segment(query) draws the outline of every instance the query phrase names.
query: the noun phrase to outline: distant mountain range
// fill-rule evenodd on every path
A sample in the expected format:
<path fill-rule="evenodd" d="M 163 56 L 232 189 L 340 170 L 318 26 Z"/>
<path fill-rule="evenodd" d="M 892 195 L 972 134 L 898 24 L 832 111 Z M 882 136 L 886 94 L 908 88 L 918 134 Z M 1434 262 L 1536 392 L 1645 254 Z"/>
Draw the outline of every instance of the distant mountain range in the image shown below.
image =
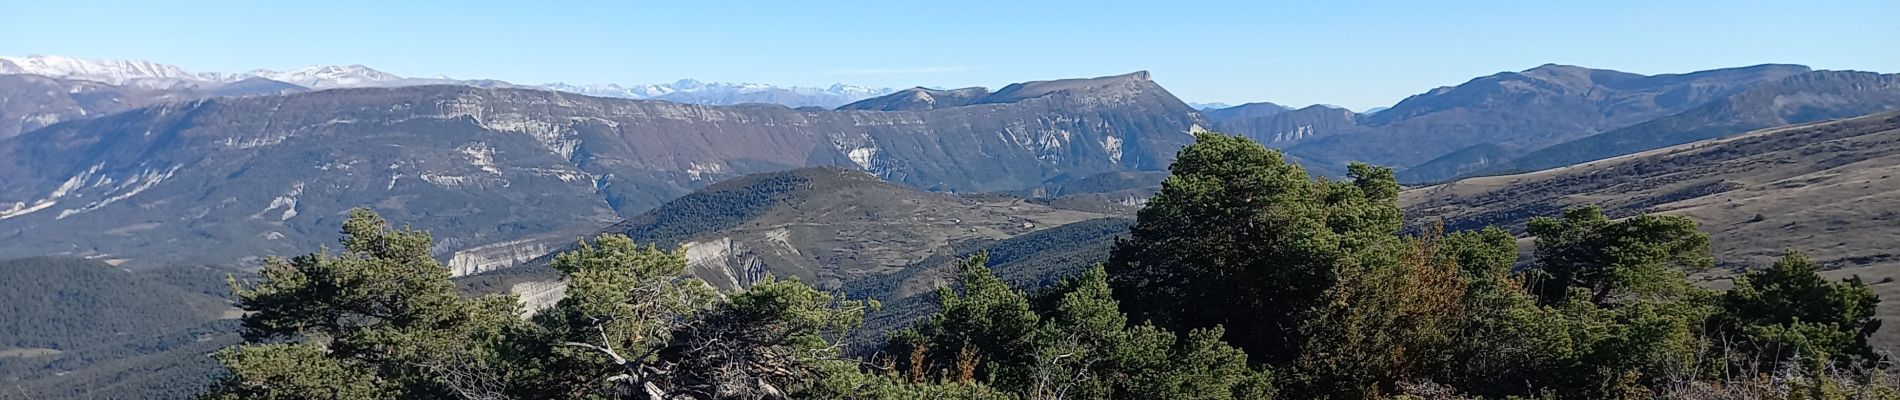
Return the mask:
<path fill-rule="evenodd" d="M 152 89 L 134 86 L 121 86 L 95 81 L 65 79 L 25 74 L 0 74 L 0 139 L 61 122 L 102 116 L 165 102 L 190 100 L 211 96 L 206 91 L 174 89 Z"/>
<path fill-rule="evenodd" d="M 1815 71 L 1805 66 L 1773 64 L 1676 74 L 1645 75 L 1548 63 L 1525 71 L 1500 73 L 1414 95 L 1388 109 L 1361 113 L 1325 105 L 1291 110 L 1268 102 L 1202 111 L 1218 131 L 1243 135 L 1284 151 L 1318 174 L 1339 175 L 1348 162 L 1363 162 L 1397 168 L 1401 181 L 1411 183 L 1439 182 L 1460 177 L 1550 168 L 1773 126 L 1855 116 L 1900 108 L 1900 90 L 1894 75 L 1849 71 Z"/>
<path fill-rule="evenodd" d="M 342 66 L 314 66 L 289 71 L 257 70 L 244 73 L 194 72 L 172 65 L 140 60 L 107 60 L 83 59 L 53 55 L 37 55 L 24 57 L 0 57 L 0 74 L 28 74 L 73 80 L 81 80 L 152 89 L 204 89 L 253 78 L 268 79 L 314 89 L 396 85 L 408 79 L 360 65 Z"/>
<path fill-rule="evenodd" d="M 1754 86 L 1740 93 L 1701 105 L 1677 114 L 1550 146 L 1482 171 L 1490 174 L 1541 170 L 1686 143 L 1732 135 L 1756 129 L 1852 117 L 1900 108 L 1900 75 L 1850 71 L 1816 71 Z"/>
<path fill-rule="evenodd" d="M 551 83 L 540 86 L 554 90 L 596 96 L 635 99 L 650 99 L 671 101 L 691 104 L 722 105 L 753 103 L 782 104 L 791 107 L 814 107 L 831 108 L 855 101 L 891 93 L 893 89 L 837 84 L 827 87 L 785 87 L 748 83 L 708 83 L 687 79 L 671 83 L 624 86 L 614 84 L 594 85 L 574 85 L 563 83 Z"/>
<path fill-rule="evenodd" d="M 1189 106 L 1197 110 L 1206 110 L 1221 109 L 1233 107 L 1232 104 L 1221 102 L 1209 102 L 1205 103 L 1193 102 L 1186 102 Z"/>
<path fill-rule="evenodd" d="M 349 207 L 372 206 L 391 219 L 436 231 L 440 256 L 458 271 L 479 271 L 509 265 L 724 178 L 810 166 L 841 166 L 921 189 L 955 192 L 1029 192 L 1102 174 L 1165 170 L 1177 151 L 1210 123 L 1140 72 L 1118 76 L 1012 84 L 964 105 L 874 111 L 793 109 L 777 105 L 706 106 L 660 101 L 601 98 L 550 91 L 441 85 L 327 90 L 279 95 L 211 98 L 169 102 L 102 117 L 59 123 L 0 141 L 0 255 L 62 254 L 127 260 L 134 266 L 182 262 L 229 263 L 252 256 L 299 254 L 333 238 L 335 221 Z"/>
<path fill-rule="evenodd" d="M 206 90 L 250 79 L 266 79 L 312 89 L 407 86 L 445 84 L 485 87 L 538 88 L 605 97 L 666 100 L 692 104 L 725 105 L 747 103 L 770 103 L 798 107 L 804 106 L 833 107 L 858 100 L 890 93 L 891 89 L 838 84 L 827 87 L 785 87 L 748 83 L 708 83 L 688 79 L 671 83 L 634 85 L 549 83 L 540 85 L 526 85 L 486 79 L 463 80 L 445 77 L 425 78 L 399 76 L 361 65 L 335 66 L 314 66 L 286 71 L 258 70 L 243 73 L 195 72 L 171 65 L 139 60 L 99 60 L 54 56 L 0 57 L 0 74 L 28 74 L 73 80 L 81 80 L 149 89 L 189 89 Z"/>
<path fill-rule="evenodd" d="M 1433 182 L 1469 175 L 1550 167 L 1731 134 L 1762 127 L 1846 117 L 1900 108 L 1900 88 L 1892 74 L 1808 70 L 1800 65 L 1769 65 L 1653 76 L 1557 65 L 1497 74 L 1416 95 L 1372 115 L 1323 105 L 1293 109 L 1268 102 L 1197 111 L 1140 72 L 1107 77 L 1014 83 L 995 90 L 910 88 L 827 108 L 770 104 L 702 105 L 679 99 L 748 88 L 779 94 L 762 86 L 678 82 L 668 85 L 582 87 L 670 101 L 609 98 L 488 81 L 412 86 L 365 69 L 343 67 L 238 76 L 198 75 L 157 64 L 133 62 L 90 64 L 44 59 L 8 67 L 47 73 L 56 66 L 70 78 L 0 73 L 0 256 L 49 254 L 131 259 L 132 265 L 186 261 L 220 263 L 261 255 L 301 253 L 333 236 L 335 218 L 349 207 L 370 205 L 393 219 L 436 230 L 444 262 L 466 273 L 504 267 L 723 179 L 814 166 L 838 166 L 923 190 L 950 192 L 1001 192 L 1030 197 L 1063 197 L 1140 205 L 1165 176 L 1175 151 L 1208 129 L 1243 135 L 1283 151 L 1313 174 L 1339 176 L 1351 160 L 1395 167 L 1405 182 Z M 162 250 L 181 245 L 207 249 L 187 254 Z M 207 86 L 159 83 L 164 80 L 224 83 Z M 826 92 L 871 93 L 840 85 Z M 313 91 L 310 86 L 372 85 Z"/>
<path fill-rule="evenodd" d="M 1618 135 L 1599 135 L 1701 107 L 1765 84 L 1818 72 L 1804 66 L 1774 64 L 1677 74 L 1645 75 L 1548 63 L 1525 71 L 1499 73 L 1412 96 L 1397 104 L 1360 113 L 1323 104 L 1296 109 L 1266 102 L 1229 106 L 1222 103 L 1186 103 L 1210 122 L 1205 128 L 1244 135 L 1285 151 L 1317 174 L 1339 175 L 1348 162 L 1365 162 L 1397 168 L 1405 182 L 1436 182 L 1463 176 L 1538 169 L 1788 122 L 1844 117 L 1888 109 L 1880 100 L 1860 107 L 1822 103 L 1816 111 L 1765 120 L 1733 115 L 1749 122 L 1722 129 L 1705 127 L 1700 134 L 1662 135 L 1679 139 L 1611 139 Z M 692 80 L 640 85 L 550 83 L 542 85 L 519 85 L 496 80 L 402 77 L 363 66 L 317 66 L 287 71 L 258 70 L 244 73 L 200 73 L 161 63 L 131 60 L 88 60 L 57 56 L 0 57 L 0 74 L 31 74 L 65 81 L 0 82 L 0 104 L 0 137 L 76 118 L 107 114 L 163 102 L 211 97 L 288 93 L 312 89 L 407 86 L 445 84 L 489 88 L 547 89 L 593 96 L 658 100 L 707 105 L 762 103 L 799 107 L 916 111 L 991 102 L 999 94 L 985 90 L 914 88 L 901 91 L 839 84 L 824 88 L 700 82 Z M 1838 88 L 1862 88 L 1852 82 L 1830 86 L 1820 80 L 1795 80 L 1777 87 L 1788 101 Z M 1653 133 L 1634 132 L 1621 134 L 1646 137 Z M 1721 111 L 1703 111 L 1707 120 Z M 110 86 L 77 84 L 88 80 Z M 1873 92 L 1889 89 L 1875 82 Z M 1687 129 L 1679 126 L 1643 129 Z"/>
<path fill-rule="evenodd" d="M 1438 88 L 1406 99 L 1376 114 L 1357 116 L 1341 114 L 1320 122 L 1293 124 L 1310 127 L 1311 132 L 1282 145 L 1290 153 L 1333 165 L 1356 161 L 1407 169 L 1472 146 L 1488 145 L 1521 151 L 1543 147 L 1672 114 L 1739 92 L 1751 86 L 1809 72 L 1805 66 L 1767 65 L 1667 75 L 1650 76 L 1553 64 L 1518 72 L 1506 72 L 1478 78 L 1457 86 Z M 1246 132 L 1258 138 L 1271 139 L 1272 132 Z"/>

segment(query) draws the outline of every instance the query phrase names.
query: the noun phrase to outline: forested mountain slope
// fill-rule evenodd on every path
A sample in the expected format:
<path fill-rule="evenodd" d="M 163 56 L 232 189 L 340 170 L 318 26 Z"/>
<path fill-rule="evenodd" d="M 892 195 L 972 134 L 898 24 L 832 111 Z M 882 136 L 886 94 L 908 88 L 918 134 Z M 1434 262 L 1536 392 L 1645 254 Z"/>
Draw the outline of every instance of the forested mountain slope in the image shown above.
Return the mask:
<path fill-rule="evenodd" d="M 0 259 L 0 364 L 0 384 L 8 387 L 6 398 L 120 398 L 185 399 L 210 385 L 219 370 L 208 354 L 237 341 L 236 333 L 238 312 L 225 297 L 230 293 L 223 280 L 231 270 L 205 267 L 178 267 L 136 272 L 127 271 L 98 261 L 56 258 Z"/>

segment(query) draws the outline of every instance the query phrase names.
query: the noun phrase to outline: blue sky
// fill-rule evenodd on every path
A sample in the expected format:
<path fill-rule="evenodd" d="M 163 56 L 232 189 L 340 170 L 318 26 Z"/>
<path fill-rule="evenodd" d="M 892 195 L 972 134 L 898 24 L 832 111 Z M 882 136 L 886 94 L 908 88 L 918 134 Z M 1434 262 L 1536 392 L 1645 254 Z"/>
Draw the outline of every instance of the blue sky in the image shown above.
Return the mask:
<path fill-rule="evenodd" d="M 209 72 L 292 68 L 315 64 L 362 64 L 402 75 L 500 79 L 518 83 L 648 83 L 687 79 L 823 86 L 836 82 L 877 86 L 996 87 L 1016 81 L 1109 75 L 1145 69 L 1180 98 L 1198 102 L 1270 101 L 1296 105 L 1327 103 L 1358 109 L 1389 105 L 1411 94 L 1489 74 L 1559 63 L 1653 74 L 1768 63 L 1797 63 L 1822 68 L 1900 72 L 1900 1 L 1597 1 L 1557 3 L 1541 1 L 1246 2 L 1216 3 L 1006 1 L 670 2 L 596 1 L 485 2 L 353 1 L 168 1 L 0 0 L 0 55 L 58 54 L 78 57 L 147 59 Z"/>

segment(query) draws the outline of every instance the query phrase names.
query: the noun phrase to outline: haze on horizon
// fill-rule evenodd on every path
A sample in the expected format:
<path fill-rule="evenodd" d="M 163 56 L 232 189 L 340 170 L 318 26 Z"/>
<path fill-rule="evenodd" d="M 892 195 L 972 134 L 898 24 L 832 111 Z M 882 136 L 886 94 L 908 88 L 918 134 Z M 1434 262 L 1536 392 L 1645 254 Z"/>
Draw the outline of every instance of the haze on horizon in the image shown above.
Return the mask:
<path fill-rule="evenodd" d="M 1233 103 L 1268 101 L 1287 105 L 1332 104 L 1358 110 L 1391 105 L 1407 96 L 1474 77 L 1554 63 L 1653 74 L 1775 63 L 1885 72 L 1900 70 L 1900 52 L 1891 51 L 1900 3 L 1843 1 L 1734 3 L 1613 1 L 1575 4 L 1357 2 L 1350 4 L 1205 3 L 1161 6 L 1134 2 L 1091 2 L 911 4 L 763 4 L 725 5 L 591 1 L 553 5 L 500 4 L 472 7 L 357 1 L 326 2 L 319 6 L 209 0 L 181 2 L 41 1 L 7 4 L 8 23 L 0 25 L 0 55 L 54 54 L 82 58 L 150 60 L 195 70 L 236 72 L 262 68 L 283 69 L 320 64 L 361 64 L 404 76 L 500 79 L 517 83 L 655 83 L 686 79 L 821 87 L 837 83 L 884 87 L 997 87 L 1019 81 L 1112 75 L 1144 69 L 1185 101 Z"/>

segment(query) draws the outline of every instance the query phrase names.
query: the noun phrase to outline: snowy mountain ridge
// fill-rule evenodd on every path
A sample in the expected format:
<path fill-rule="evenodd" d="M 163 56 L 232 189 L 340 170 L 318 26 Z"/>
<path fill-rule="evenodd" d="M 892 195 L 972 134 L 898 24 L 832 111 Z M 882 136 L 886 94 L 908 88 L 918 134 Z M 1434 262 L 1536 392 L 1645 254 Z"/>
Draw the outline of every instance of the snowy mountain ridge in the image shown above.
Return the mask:
<path fill-rule="evenodd" d="M 244 75 L 289 83 L 315 89 L 350 87 L 381 86 L 406 80 L 406 78 L 377 70 L 362 65 L 332 66 L 312 66 L 287 71 L 255 70 Z"/>
<path fill-rule="evenodd" d="M 776 103 L 794 107 L 805 106 L 819 106 L 829 108 L 859 100 L 894 93 L 893 89 L 837 84 L 826 87 L 795 86 L 785 87 L 755 83 L 700 82 L 689 78 L 669 83 L 624 86 L 616 84 L 573 84 L 558 82 L 544 84 L 539 87 L 553 90 L 602 97 L 667 100 L 685 103 L 716 105 L 756 102 L 761 103 Z"/>
<path fill-rule="evenodd" d="M 282 71 L 261 69 L 243 73 L 195 72 L 173 65 L 141 60 L 84 59 L 55 55 L 34 55 L 23 57 L 0 56 L 0 74 L 27 74 L 155 89 L 208 89 L 252 78 L 262 78 L 314 89 L 403 86 L 447 84 L 487 87 L 530 87 L 602 97 L 664 100 L 695 104 L 724 105 L 743 103 L 775 103 L 793 107 L 810 106 L 833 107 L 854 101 L 891 93 L 894 89 L 835 84 L 829 87 L 782 86 L 754 83 L 702 82 L 688 78 L 670 83 L 629 85 L 611 84 L 571 84 L 559 82 L 540 85 L 517 85 L 494 80 L 460 80 L 446 77 L 418 78 L 400 76 L 362 65 L 318 65 Z"/>

